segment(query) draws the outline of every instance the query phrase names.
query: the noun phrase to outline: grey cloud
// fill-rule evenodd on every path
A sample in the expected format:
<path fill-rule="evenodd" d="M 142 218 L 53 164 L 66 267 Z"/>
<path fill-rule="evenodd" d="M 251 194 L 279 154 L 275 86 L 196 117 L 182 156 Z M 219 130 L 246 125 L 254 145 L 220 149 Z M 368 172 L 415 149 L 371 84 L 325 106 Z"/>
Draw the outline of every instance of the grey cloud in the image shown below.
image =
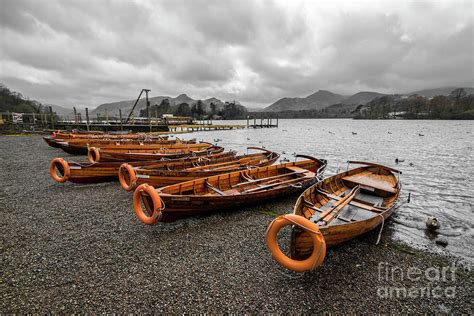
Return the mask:
<path fill-rule="evenodd" d="M 329 3 L 272 1 L 219 1 L 215 0 L 185 1 L 115 1 L 3 0 L 0 15 L 0 81 L 13 89 L 44 102 L 70 106 L 79 104 L 93 106 L 122 99 L 133 99 L 142 87 L 152 88 L 153 95 L 175 95 L 186 93 L 196 98 L 217 97 L 228 100 L 235 99 L 249 105 L 267 105 L 282 97 L 305 96 L 319 89 L 328 89 L 338 93 L 350 94 L 363 90 L 377 90 L 383 92 L 395 92 L 456 85 L 473 86 L 473 28 L 472 3 L 468 1 L 455 2 L 414 1 L 391 5 L 355 9 L 352 3 L 334 5 L 325 11 L 323 6 Z"/>

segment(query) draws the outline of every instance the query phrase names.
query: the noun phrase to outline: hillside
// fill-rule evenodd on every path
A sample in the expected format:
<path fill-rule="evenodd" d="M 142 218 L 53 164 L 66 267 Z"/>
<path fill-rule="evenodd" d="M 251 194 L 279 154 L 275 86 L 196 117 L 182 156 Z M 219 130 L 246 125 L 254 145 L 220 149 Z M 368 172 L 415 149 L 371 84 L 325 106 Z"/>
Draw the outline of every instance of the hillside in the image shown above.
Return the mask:
<path fill-rule="evenodd" d="M 35 112 L 35 113 L 39 112 L 41 108 L 41 104 L 38 102 L 33 100 L 29 100 L 21 94 L 16 92 L 10 91 L 7 87 L 0 83 L 0 112 L 23 112 L 28 113 Z"/>
<path fill-rule="evenodd" d="M 123 116 L 128 115 L 134 104 L 136 100 L 131 100 L 121 101 L 103 104 L 100 105 L 91 112 L 93 116 L 97 113 L 104 115 L 106 110 L 109 115 L 118 115 L 118 110 L 121 109 Z M 199 101 L 190 97 L 185 94 L 181 94 L 175 98 L 167 96 L 160 96 L 148 98 L 151 106 L 155 105 L 159 105 L 164 99 L 168 99 L 172 108 L 176 107 L 182 103 L 187 103 L 191 106 Z M 213 103 L 217 105 L 217 109 L 221 110 L 224 106 L 224 102 L 216 98 L 212 97 L 202 101 L 206 112 L 210 112 L 210 104 Z M 146 106 L 144 96 L 139 101 L 134 111 L 135 113 L 139 113 L 142 108 L 143 110 Z"/>
<path fill-rule="evenodd" d="M 376 92 L 362 91 L 364 92 L 359 92 L 342 101 L 341 103 L 343 104 L 350 105 L 355 105 L 364 104 L 378 97 L 384 96 L 385 94 L 380 93 Z"/>
<path fill-rule="evenodd" d="M 319 110 L 327 107 L 333 104 L 339 103 L 346 98 L 345 96 L 333 93 L 329 91 L 325 90 L 320 90 L 304 98 L 283 98 L 279 100 L 271 105 L 265 108 L 264 111 L 272 112 L 276 112 L 288 110 L 298 111 L 299 110 L 315 109 Z"/>
<path fill-rule="evenodd" d="M 432 97 L 442 95 L 447 96 L 454 90 L 459 87 L 446 87 L 444 88 L 428 89 L 410 92 L 405 95 L 418 95 L 426 97 Z M 474 88 L 470 87 L 464 87 L 465 92 L 469 95 L 470 94 L 474 94 Z"/>
<path fill-rule="evenodd" d="M 315 93 L 305 98 L 283 98 L 263 109 L 264 112 L 281 112 L 290 111 L 313 110 L 321 110 L 337 104 L 348 105 L 347 109 L 353 109 L 358 105 L 363 104 L 363 105 L 377 98 L 388 95 L 386 94 L 376 92 L 366 91 L 359 92 L 351 96 L 347 97 L 324 90 L 320 90 Z M 442 88 L 421 90 L 408 93 L 397 94 L 400 96 L 407 96 L 415 94 L 426 97 L 431 97 L 441 95 L 448 96 L 456 87 L 448 87 L 446 88 Z M 467 94 L 474 94 L 474 88 L 464 88 Z"/>

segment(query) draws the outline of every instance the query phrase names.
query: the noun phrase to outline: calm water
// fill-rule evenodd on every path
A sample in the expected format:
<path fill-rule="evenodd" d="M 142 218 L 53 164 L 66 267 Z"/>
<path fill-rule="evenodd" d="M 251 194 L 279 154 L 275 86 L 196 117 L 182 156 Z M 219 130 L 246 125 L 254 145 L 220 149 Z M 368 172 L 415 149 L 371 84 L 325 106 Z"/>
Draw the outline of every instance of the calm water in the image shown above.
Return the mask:
<path fill-rule="evenodd" d="M 346 160 L 361 160 L 377 162 L 400 169 L 404 173 L 401 177 L 403 198 L 411 192 L 411 203 L 400 207 L 390 224 L 393 228 L 395 238 L 403 240 L 416 247 L 426 248 L 436 252 L 449 252 L 470 262 L 474 262 L 474 238 L 473 193 L 474 157 L 473 152 L 474 134 L 472 121 L 426 121 L 376 120 L 327 120 L 310 119 L 306 120 L 280 120 L 279 128 L 263 129 L 251 129 L 195 133 L 191 136 L 209 141 L 220 138 L 220 145 L 243 152 L 246 146 L 262 146 L 283 153 L 282 157 L 294 160 L 293 153 L 309 154 L 329 160 L 326 175 L 334 175 L 338 169 L 346 169 Z M 437 236 L 425 232 L 425 222 L 428 216 L 436 216 L 442 225 Z M 448 240 L 449 244 L 446 249 L 434 244 L 435 238 L 444 238 Z M 233 124 L 245 124 L 245 121 L 227 121 L 214 123 Z M 395 158 L 405 161 L 396 165 Z"/>

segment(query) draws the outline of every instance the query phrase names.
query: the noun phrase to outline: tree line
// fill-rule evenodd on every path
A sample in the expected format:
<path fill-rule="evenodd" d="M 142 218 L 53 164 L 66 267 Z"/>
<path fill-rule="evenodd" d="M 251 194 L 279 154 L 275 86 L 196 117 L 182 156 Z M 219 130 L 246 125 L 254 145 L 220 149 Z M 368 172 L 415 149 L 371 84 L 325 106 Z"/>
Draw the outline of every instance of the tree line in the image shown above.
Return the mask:
<path fill-rule="evenodd" d="M 388 119 L 392 118 L 413 119 L 474 119 L 474 95 L 469 93 L 469 96 L 463 88 L 457 88 L 451 92 L 448 96 L 439 95 L 431 98 L 415 95 L 405 97 L 394 95 L 390 95 L 379 97 L 369 102 L 365 105 L 359 105 L 354 111 L 354 118 L 361 119 Z"/>
<path fill-rule="evenodd" d="M 149 109 L 151 117 L 160 117 L 164 114 L 172 114 L 175 116 L 188 117 L 192 117 L 196 119 L 242 119 L 246 117 L 248 112 L 245 107 L 234 102 L 227 102 L 222 106 L 211 102 L 208 108 L 203 101 L 199 100 L 193 104 L 189 104 L 185 102 L 175 105 L 171 105 L 169 99 L 163 99 L 160 104 L 151 105 Z M 140 110 L 140 117 L 148 117 L 148 109 L 146 108 Z"/>
<path fill-rule="evenodd" d="M 0 112 L 20 112 L 39 113 L 43 111 L 43 106 L 39 102 L 25 98 L 21 93 L 14 92 L 10 90 L 4 85 L 0 83 Z"/>

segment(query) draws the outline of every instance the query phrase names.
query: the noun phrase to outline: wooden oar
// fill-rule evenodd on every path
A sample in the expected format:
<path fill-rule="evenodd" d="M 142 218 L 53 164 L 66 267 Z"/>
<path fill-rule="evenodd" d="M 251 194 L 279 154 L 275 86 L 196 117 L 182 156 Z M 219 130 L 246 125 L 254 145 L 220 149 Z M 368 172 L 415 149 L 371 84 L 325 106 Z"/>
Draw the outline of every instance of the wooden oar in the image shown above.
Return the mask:
<path fill-rule="evenodd" d="M 226 194 L 220 190 L 216 188 L 212 185 L 206 180 L 205 183 L 207 187 L 220 195 L 224 196 Z"/>
<path fill-rule="evenodd" d="M 289 180 L 288 180 L 271 184 L 265 185 L 255 188 L 243 191 L 241 192 L 244 193 L 250 193 L 261 190 L 266 189 L 277 186 L 283 184 L 288 184 L 292 182 L 296 182 L 302 180 L 301 178 L 297 178 Z"/>
<path fill-rule="evenodd" d="M 254 184 L 258 182 L 266 181 L 276 179 L 287 176 L 295 175 L 305 173 L 309 171 L 305 170 L 302 169 L 301 171 L 297 171 L 283 174 L 275 176 L 258 179 L 246 182 L 239 183 L 234 186 L 235 187 L 237 187 L 243 185 Z"/>
<path fill-rule="evenodd" d="M 386 208 L 374 206 L 373 204 L 367 204 L 369 203 L 355 198 L 349 203 L 349 204 L 363 209 L 377 213 L 379 213 L 383 212 L 387 210 Z M 341 197 L 328 193 L 325 192 L 318 189 L 318 192 L 322 194 L 331 199 L 338 201 L 342 199 Z"/>
<path fill-rule="evenodd" d="M 349 193 L 349 194 L 339 200 L 331 207 L 323 212 L 320 216 L 317 221 L 325 221 L 326 225 L 333 220 L 344 207 L 351 202 L 351 201 L 360 191 L 360 187 L 356 185 Z"/>

